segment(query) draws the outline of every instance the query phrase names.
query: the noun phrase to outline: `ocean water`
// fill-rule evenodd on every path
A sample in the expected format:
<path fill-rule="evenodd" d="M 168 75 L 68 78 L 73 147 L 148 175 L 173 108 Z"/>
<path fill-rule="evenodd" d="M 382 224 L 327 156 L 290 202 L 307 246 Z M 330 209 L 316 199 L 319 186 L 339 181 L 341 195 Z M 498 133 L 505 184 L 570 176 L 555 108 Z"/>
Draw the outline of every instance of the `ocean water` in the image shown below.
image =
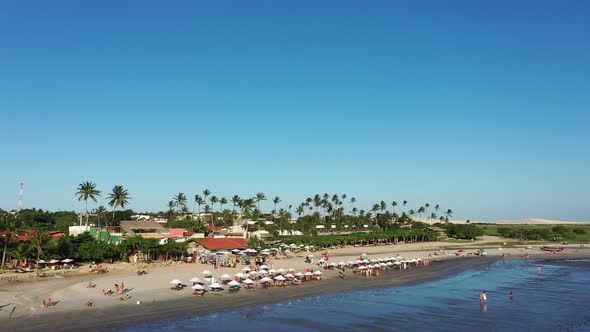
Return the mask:
<path fill-rule="evenodd" d="M 422 331 L 426 329 L 440 331 L 590 331 L 590 260 L 535 261 L 511 260 L 497 262 L 484 269 L 468 270 L 447 278 L 417 285 L 331 294 L 219 312 L 172 321 L 158 322 L 118 329 L 122 332 L 141 331 L 249 331 L 253 332 L 274 331 L 286 332 L 323 331 Z M 486 305 L 479 305 L 479 293 L 485 289 L 489 297 Z M 536 266 L 542 265 L 542 273 L 538 276 Z M 514 295 L 511 300 L 507 295 L 511 290 Z"/>

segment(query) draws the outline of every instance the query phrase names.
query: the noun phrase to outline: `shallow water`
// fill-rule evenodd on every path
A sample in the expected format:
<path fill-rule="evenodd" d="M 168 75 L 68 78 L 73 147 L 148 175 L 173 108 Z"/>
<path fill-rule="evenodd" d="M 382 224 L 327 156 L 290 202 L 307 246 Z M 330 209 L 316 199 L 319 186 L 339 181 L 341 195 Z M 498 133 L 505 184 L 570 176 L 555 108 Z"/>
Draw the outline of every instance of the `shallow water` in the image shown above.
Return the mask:
<path fill-rule="evenodd" d="M 590 260 L 536 261 L 511 260 L 497 262 L 482 270 L 468 270 L 454 276 L 440 280 L 417 285 L 331 294 L 208 314 L 185 319 L 152 323 L 118 329 L 122 332 L 141 331 L 272 331 L 290 332 L 317 331 L 415 331 L 427 329 L 445 331 L 590 331 L 590 312 L 587 305 L 590 294 Z M 479 302 L 480 290 L 487 290 L 488 303 L 482 306 Z M 536 266 L 542 265 L 542 273 L 538 276 Z M 507 295 L 511 290 L 514 295 L 512 300 Z"/>

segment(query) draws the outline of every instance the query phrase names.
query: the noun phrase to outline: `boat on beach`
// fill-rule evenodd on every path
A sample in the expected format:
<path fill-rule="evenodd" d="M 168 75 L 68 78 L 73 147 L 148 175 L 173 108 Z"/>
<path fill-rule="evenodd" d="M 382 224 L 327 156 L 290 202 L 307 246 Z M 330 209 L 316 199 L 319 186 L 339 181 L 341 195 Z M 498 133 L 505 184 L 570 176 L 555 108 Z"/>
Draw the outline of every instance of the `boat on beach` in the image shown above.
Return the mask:
<path fill-rule="evenodd" d="M 541 246 L 540 249 L 545 251 L 554 252 L 560 252 L 564 250 L 564 247 L 559 247 L 545 246 Z"/>

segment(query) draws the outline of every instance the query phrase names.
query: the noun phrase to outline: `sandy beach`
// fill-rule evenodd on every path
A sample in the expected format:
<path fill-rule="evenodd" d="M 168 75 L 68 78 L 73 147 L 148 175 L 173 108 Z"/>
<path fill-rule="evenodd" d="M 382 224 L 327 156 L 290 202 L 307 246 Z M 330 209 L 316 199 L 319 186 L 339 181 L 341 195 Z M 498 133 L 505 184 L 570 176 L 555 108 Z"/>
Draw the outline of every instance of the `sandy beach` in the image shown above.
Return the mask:
<path fill-rule="evenodd" d="M 471 244 L 460 257 L 455 249 L 450 249 L 452 244 L 434 242 L 370 247 L 352 247 L 330 250 L 330 262 L 356 260 L 362 254 L 366 254 L 371 258 L 382 258 L 398 254 L 407 259 L 416 258 L 428 258 L 432 264 L 405 270 L 386 271 L 378 277 L 361 277 L 348 270 L 346 279 L 339 278 L 339 270 L 324 270 L 324 280 L 306 282 L 300 286 L 276 287 L 267 289 L 259 288 L 252 290 L 243 289 L 236 293 L 223 292 L 209 293 L 202 297 L 193 296 L 189 287 L 179 292 L 170 290 L 169 280 L 178 279 L 189 285 L 192 277 L 203 277 L 203 270 L 210 270 L 215 277 L 225 274 L 234 275 L 244 267 L 214 269 L 209 265 L 180 263 L 158 268 L 146 268 L 147 274 L 142 276 L 135 275 L 139 267 L 121 262 L 112 267 L 110 272 L 103 275 L 89 274 L 84 266 L 80 271 L 62 278 L 56 277 L 41 280 L 5 281 L 0 282 L 0 321 L 3 327 L 17 331 L 56 330 L 63 331 L 84 329 L 103 330 L 145 322 L 178 318 L 237 307 L 261 304 L 320 294 L 418 283 L 444 277 L 467 269 L 482 268 L 499 259 L 523 259 L 526 251 L 531 259 L 554 259 L 590 257 L 590 248 L 569 245 L 564 252 L 552 255 L 536 247 L 486 248 L 487 257 L 468 255 L 476 251 Z M 272 259 L 272 268 L 291 268 L 302 272 L 307 268 L 318 269 L 318 265 L 305 264 L 303 255 L 287 259 Z M 106 296 L 102 294 L 102 289 L 114 289 L 114 285 L 124 282 L 131 299 L 122 302 L 118 296 Z M 49 308 L 41 307 L 42 301 L 49 297 L 58 304 Z M 444 245 L 445 255 L 428 257 L 438 251 Z M 96 283 L 96 288 L 86 288 L 88 282 Z M 93 307 L 84 306 L 86 301 L 93 302 Z"/>

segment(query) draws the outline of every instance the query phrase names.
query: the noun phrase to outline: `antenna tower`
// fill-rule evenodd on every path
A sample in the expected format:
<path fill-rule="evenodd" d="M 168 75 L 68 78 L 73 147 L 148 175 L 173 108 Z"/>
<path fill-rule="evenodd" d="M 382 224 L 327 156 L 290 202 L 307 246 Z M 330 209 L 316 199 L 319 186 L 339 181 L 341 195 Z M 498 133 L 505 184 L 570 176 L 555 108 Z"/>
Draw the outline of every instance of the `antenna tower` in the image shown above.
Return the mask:
<path fill-rule="evenodd" d="M 18 211 L 20 212 L 22 210 L 23 202 L 23 196 L 24 186 L 24 182 L 21 181 L 20 183 L 19 200 L 19 207 Z"/>

